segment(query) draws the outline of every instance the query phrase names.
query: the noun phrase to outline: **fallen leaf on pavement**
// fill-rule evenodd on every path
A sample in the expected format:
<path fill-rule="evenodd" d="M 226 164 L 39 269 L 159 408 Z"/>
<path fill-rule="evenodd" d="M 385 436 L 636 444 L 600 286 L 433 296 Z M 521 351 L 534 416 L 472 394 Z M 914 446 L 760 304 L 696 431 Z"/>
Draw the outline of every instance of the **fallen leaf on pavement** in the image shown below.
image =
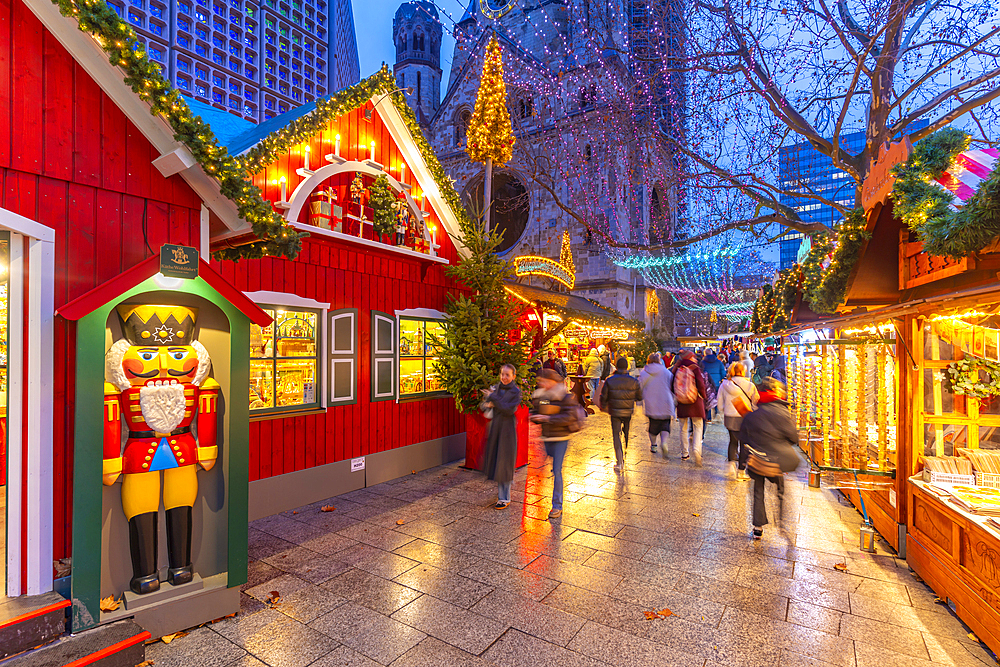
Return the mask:
<path fill-rule="evenodd" d="M 659 618 L 659 615 L 654 611 L 644 611 L 645 618 L 648 620 L 653 620 Z"/>
<path fill-rule="evenodd" d="M 702 516 L 698 513 L 692 513 L 692 516 L 698 517 Z"/>
<path fill-rule="evenodd" d="M 161 637 L 161 641 L 165 644 L 169 644 L 175 639 L 183 637 L 189 633 L 181 631 L 176 633 L 165 635 Z"/>
<path fill-rule="evenodd" d="M 406 522 L 402 519 L 398 520 L 397 520 L 396 524 L 398 525 L 402 525 Z"/>
<path fill-rule="evenodd" d="M 292 511 L 293 516 L 294 515 L 298 514 L 298 511 Z"/>
<path fill-rule="evenodd" d="M 109 596 L 105 598 L 102 598 L 100 601 L 99 607 L 101 611 L 113 611 L 118 609 L 121 605 L 121 601 L 114 598 L 114 596 Z"/>
<path fill-rule="evenodd" d="M 416 474 L 416 471 L 415 470 L 411 470 L 411 474 Z"/>
<path fill-rule="evenodd" d="M 971 633 L 968 633 L 968 637 L 972 640 L 978 642 L 980 641 L 978 637 L 973 633 L 969 632 Z"/>
<path fill-rule="evenodd" d="M 321 507 L 321 511 L 324 512 L 330 512 L 335 511 L 335 507 L 331 505 L 326 505 Z"/>
<path fill-rule="evenodd" d="M 280 593 L 275 590 L 268 593 L 266 600 L 266 602 L 273 605 L 277 603 L 280 599 Z"/>
<path fill-rule="evenodd" d="M 838 563 L 834 565 L 834 569 L 843 572 L 847 570 L 847 566 L 846 563 Z"/>
<path fill-rule="evenodd" d="M 153 660 L 146 660 L 139 664 L 135 666 L 137 667 L 151 667 L 155 664 Z"/>
<path fill-rule="evenodd" d="M 658 612 L 659 614 L 662 618 L 666 618 L 673 615 L 673 613 L 670 609 L 666 608 L 664 608 Z"/>

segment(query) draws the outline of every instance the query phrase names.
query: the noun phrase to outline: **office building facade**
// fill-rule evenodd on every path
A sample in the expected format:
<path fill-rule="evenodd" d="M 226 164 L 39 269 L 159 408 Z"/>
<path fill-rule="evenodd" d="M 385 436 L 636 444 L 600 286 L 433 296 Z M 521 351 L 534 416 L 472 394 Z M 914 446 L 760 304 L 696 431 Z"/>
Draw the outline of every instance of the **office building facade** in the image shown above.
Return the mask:
<path fill-rule="evenodd" d="M 258 123 L 359 81 L 358 56 L 350 0 L 137 0 L 108 0 L 108 5 L 133 27 L 152 61 L 158 64 L 166 77 L 184 95 Z"/>

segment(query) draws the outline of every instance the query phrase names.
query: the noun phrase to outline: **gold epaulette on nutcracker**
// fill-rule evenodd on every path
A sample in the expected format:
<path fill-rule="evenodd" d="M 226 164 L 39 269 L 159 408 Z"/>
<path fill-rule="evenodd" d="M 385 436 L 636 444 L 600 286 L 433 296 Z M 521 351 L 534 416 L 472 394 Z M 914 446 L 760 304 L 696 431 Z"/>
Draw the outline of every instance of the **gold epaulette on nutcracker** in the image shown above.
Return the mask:
<path fill-rule="evenodd" d="M 212 377 L 207 377 L 202 383 L 199 388 L 203 391 L 210 390 L 217 390 L 221 389 L 221 385 Z"/>
<path fill-rule="evenodd" d="M 104 386 L 104 396 L 114 395 L 118 395 L 121 391 L 113 384 L 105 381 Z"/>

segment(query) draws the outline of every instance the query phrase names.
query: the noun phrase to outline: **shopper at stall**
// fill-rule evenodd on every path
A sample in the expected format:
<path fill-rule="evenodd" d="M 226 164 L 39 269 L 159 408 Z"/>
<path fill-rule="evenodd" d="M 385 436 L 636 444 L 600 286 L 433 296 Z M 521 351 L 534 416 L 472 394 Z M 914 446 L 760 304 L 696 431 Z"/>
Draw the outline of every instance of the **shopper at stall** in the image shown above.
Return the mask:
<path fill-rule="evenodd" d="M 754 364 L 751 352 L 744 350 L 739 353 L 739 361 L 744 367 L 745 371 L 744 376 L 749 379 L 752 375 Z"/>
<path fill-rule="evenodd" d="M 605 380 L 612 372 L 612 363 L 610 353 L 605 345 L 600 345 L 598 348 L 600 355 L 602 366 L 600 377 L 601 380 Z"/>
<path fill-rule="evenodd" d="M 582 375 L 587 378 L 588 385 L 590 390 L 590 399 L 591 403 L 595 403 L 598 384 L 601 378 L 603 365 L 597 349 L 591 348 L 587 356 L 584 361 Z"/>
<path fill-rule="evenodd" d="M 741 463 L 745 463 L 751 478 L 754 482 L 753 495 L 753 538 L 758 539 L 762 538 L 763 527 L 769 523 L 764 502 L 765 479 L 775 484 L 779 501 L 778 516 L 780 523 L 783 513 L 784 473 L 794 471 L 801 462 L 796 450 L 798 446 L 798 435 L 793 418 L 786 402 L 784 383 L 769 377 L 760 393 L 757 409 L 743 417 L 739 438 L 744 444 Z"/>
<path fill-rule="evenodd" d="M 630 424 L 636 402 L 644 399 L 639 381 L 628 374 L 628 363 L 626 358 L 622 357 L 616 362 L 616 371 L 605 380 L 602 387 L 601 406 L 610 414 L 613 440 L 616 458 L 615 471 L 622 471 L 628 444 Z M 624 447 L 621 439 L 624 434 Z"/>
<path fill-rule="evenodd" d="M 724 424 L 729 433 L 728 462 L 728 479 L 748 479 L 745 470 L 745 465 L 739 464 L 739 435 L 743 416 L 755 408 L 760 397 L 757 388 L 745 376 L 745 367 L 739 362 L 734 362 L 729 368 L 726 379 L 722 384 L 719 391 L 719 401 L 722 409 Z"/>
<path fill-rule="evenodd" d="M 676 413 L 673 394 L 671 387 L 673 375 L 662 362 L 659 354 L 653 353 L 647 357 L 646 364 L 640 373 L 638 378 L 643 398 L 643 409 L 648 420 L 648 430 L 651 452 L 656 454 L 658 439 L 662 445 L 662 452 L 665 459 L 668 453 L 667 438 L 670 433 L 671 420 Z"/>
<path fill-rule="evenodd" d="M 541 439 L 544 444 L 547 455 L 552 458 L 552 467 L 554 476 L 552 502 L 549 518 L 557 518 L 562 515 L 563 499 L 563 482 L 562 467 L 573 425 L 577 419 L 577 400 L 566 388 L 564 378 L 552 369 L 544 369 L 538 376 L 537 389 L 532 396 L 531 421 L 541 424 Z"/>
<path fill-rule="evenodd" d="M 566 368 L 564 362 L 558 358 L 553 350 L 549 350 L 547 354 L 547 359 L 543 365 L 544 368 L 556 371 L 564 380 L 566 376 Z"/>
<path fill-rule="evenodd" d="M 694 353 L 689 350 L 684 350 L 679 355 L 680 361 L 676 364 L 672 381 L 672 390 L 674 394 L 677 416 L 680 423 L 680 436 L 683 461 L 689 459 L 693 448 L 696 466 L 702 466 L 702 442 L 704 430 L 706 387 L 706 382 L 702 373 L 695 360 Z M 691 427 L 691 434 L 687 431 Z"/>
<path fill-rule="evenodd" d="M 496 480 L 498 485 L 498 499 L 494 507 L 501 510 L 510 504 L 510 492 L 515 468 L 517 449 L 517 440 L 515 414 L 521 402 L 521 391 L 515 382 L 516 368 L 509 364 L 503 364 L 500 373 L 500 382 L 493 391 L 483 389 L 484 404 L 492 409 L 492 417 L 488 432 L 482 470 L 490 480 Z"/>
<path fill-rule="evenodd" d="M 722 382 L 726 376 L 726 367 L 715 353 L 710 350 L 706 353 L 704 361 L 702 363 L 702 368 L 713 389 L 717 395 Z M 715 415 L 714 407 L 706 416 L 710 422 Z"/>

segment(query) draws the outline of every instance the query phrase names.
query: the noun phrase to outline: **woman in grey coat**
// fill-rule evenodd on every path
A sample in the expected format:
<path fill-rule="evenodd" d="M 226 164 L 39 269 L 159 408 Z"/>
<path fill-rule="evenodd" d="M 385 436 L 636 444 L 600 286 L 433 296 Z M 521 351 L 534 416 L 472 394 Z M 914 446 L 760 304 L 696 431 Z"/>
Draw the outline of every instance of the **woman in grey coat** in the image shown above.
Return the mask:
<path fill-rule="evenodd" d="M 494 392 L 484 390 L 485 402 L 492 407 L 493 415 L 488 432 L 482 470 L 490 480 L 496 480 L 498 485 L 498 499 L 495 505 L 496 510 L 506 508 L 510 503 L 510 495 L 517 454 L 517 438 L 515 414 L 521 402 L 521 391 L 515 382 L 516 370 L 512 365 L 506 364 L 501 368 L 500 383 Z"/>

